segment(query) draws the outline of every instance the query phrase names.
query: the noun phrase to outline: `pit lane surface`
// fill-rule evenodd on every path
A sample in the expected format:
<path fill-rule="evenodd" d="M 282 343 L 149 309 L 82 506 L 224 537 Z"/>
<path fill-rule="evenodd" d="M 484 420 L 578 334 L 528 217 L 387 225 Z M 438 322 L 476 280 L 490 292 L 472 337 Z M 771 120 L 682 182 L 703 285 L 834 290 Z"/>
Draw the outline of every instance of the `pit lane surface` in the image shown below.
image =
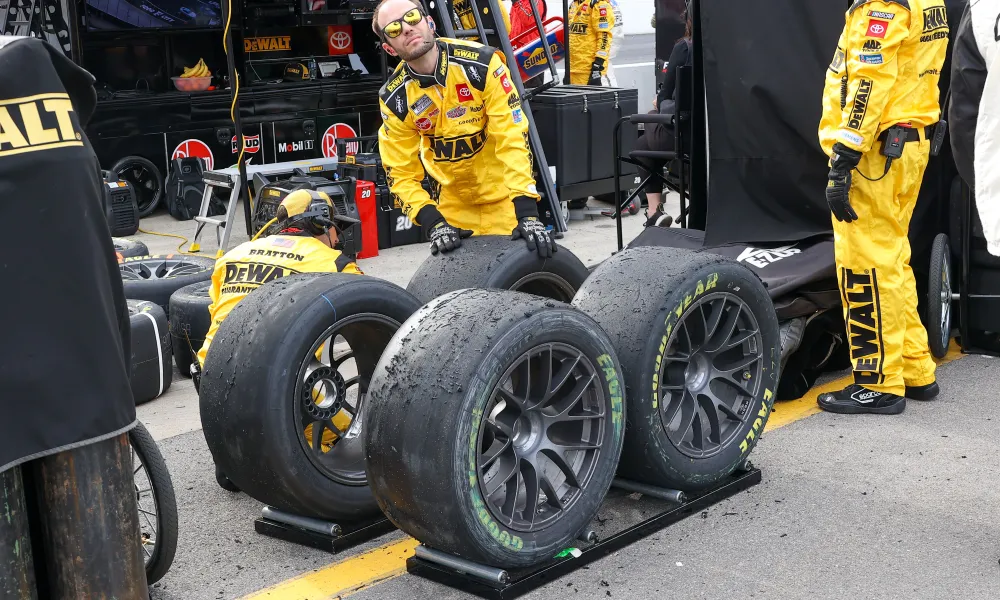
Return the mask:
<path fill-rule="evenodd" d="M 887 598 L 1000 598 L 1000 532 L 995 519 L 1000 500 L 995 483 L 1000 475 L 995 450 L 1000 443 L 1000 412 L 996 407 L 997 363 L 990 357 L 964 356 L 939 368 L 942 396 L 930 403 L 911 402 L 903 415 L 850 417 L 816 413 L 814 391 L 801 402 L 779 403 L 751 459 L 763 472 L 763 483 L 529 594 L 526 598 Z M 180 543 L 172 570 L 150 592 L 154 600 L 255 598 L 316 600 L 350 595 L 357 600 L 472 597 L 401 572 L 415 542 L 397 531 L 336 556 L 259 535 L 252 527 L 262 505 L 242 494 L 231 494 L 216 486 L 212 464 L 200 427 L 197 401 L 190 381 L 176 375 L 169 393 L 139 408 L 139 414 L 158 441 L 172 475 L 180 514 Z M 574 221 L 562 244 L 578 253 L 589 266 L 615 250 L 613 220 Z M 360 264 L 370 274 L 404 284 L 427 253 L 423 244 L 388 250 Z M 614 490 L 601 512 L 599 531 L 612 531 L 651 513 L 659 503 L 637 502 Z M 162 215 L 144 221 L 144 229 L 189 233 L 190 226 Z M 174 250 L 177 240 L 141 235 L 154 253 Z M 640 217 L 625 218 L 625 240 L 639 233 Z"/>

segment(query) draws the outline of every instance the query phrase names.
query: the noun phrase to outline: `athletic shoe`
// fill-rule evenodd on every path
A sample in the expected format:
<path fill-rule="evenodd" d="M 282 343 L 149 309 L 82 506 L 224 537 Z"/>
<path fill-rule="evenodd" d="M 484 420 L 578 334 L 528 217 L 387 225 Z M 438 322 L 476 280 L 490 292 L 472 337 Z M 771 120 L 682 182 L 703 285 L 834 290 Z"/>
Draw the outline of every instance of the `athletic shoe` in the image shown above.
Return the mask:
<path fill-rule="evenodd" d="M 670 227 L 673 222 L 673 216 L 667 215 L 658 210 L 647 217 L 644 227 L 656 226 L 659 227 Z"/>
<path fill-rule="evenodd" d="M 906 398 L 914 400 L 923 401 L 933 400 L 939 393 L 940 389 L 936 381 L 930 384 L 922 386 L 906 386 L 905 391 Z"/>
<path fill-rule="evenodd" d="M 904 411 L 906 403 L 906 398 L 891 394 L 869 390 L 857 384 L 852 384 L 841 390 L 836 392 L 820 394 L 817 399 L 820 408 L 828 412 L 843 414 L 859 414 L 863 413 L 880 414 L 898 414 Z"/>

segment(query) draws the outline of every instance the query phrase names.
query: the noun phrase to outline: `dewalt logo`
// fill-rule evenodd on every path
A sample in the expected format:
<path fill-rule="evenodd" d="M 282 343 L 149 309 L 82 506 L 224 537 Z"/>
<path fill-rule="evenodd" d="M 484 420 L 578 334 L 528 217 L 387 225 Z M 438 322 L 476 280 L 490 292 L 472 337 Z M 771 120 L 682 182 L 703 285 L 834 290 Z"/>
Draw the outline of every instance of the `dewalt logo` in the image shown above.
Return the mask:
<path fill-rule="evenodd" d="M 474 51 L 470 51 L 461 49 L 454 49 L 452 53 L 453 57 L 459 58 L 475 60 L 479 60 L 479 53 Z"/>
<path fill-rule="evenodd" d="M 390 93 L 395 91 L 404 81 L 406 77 L 406 71 L 401 69 L 398 75 L 393 79 L 386 84 L 386 91 Z"/>
<path fill-rule="evenodd" d="M 47 93 L 32 96 L 0 101 L 0 157 L 24 153 L 48 150 L 73 146 L 83 146 L 82 134 L 76 130 L 71 116 L 73 112 L 72 103 L 67 93 Z"/>
<path fill-rule="evenodd" d="M 253 37 L 244 39 L 244 51 L 248 53 L 252 53 L 278 51 L 290 51 L 290 36 L 272 36 L 270 37 Z"/>
<path fill-rule="evenodd" d="M 471 135 L 448 137 L 431 137 L 431 145 L 434 152 L 434 162 L 459 162 L 470 158 L 476 155 L 485 147 L 488 135 L 484 129 Z"/>
<path fill-rule="evenodd" d="M 575 34 L 586 35 L 588 28 L 588 24 L 584 23 L 571 23 L 571 34 Z"/>
<path fill-rule="evenodd" d="M 927 33 L 941 29 L 948 28 L 946 7 L 942 6 L 931 7 L 923 10 L 923 26 L 922 33 Z"/>
<path fill-rule="evenodd" d="M 879 384 L 883 381 L 882 366 L 884 351 L 882 344 L 882 331 L 880 298 L 874 269 L 861 272 L 845 269 L 843 275 L 843 284 L 848 305 L 847 324 L 851 360 L 854 365 L 854 379 L 857 384 Z"/>
<path fill-rule="evenodd" d="M 271 264 L 252 262 L 235 262 L 227 265 L 224 281 L 225 284 L 254 284 L 261 285 L 286 276 L 299 273 L 298 271 L 289 268 Z"/>
<path fill-rule="evenodd" d="M 857 92 L 855 95 L 853 107 L 851 113 L 851 117 L 848 123 L 848 127 L 859 131 L 865 118 L 869 100 L 873 85 L 871 80 L 867 79 L 861 79 L 859 85 Z"/>

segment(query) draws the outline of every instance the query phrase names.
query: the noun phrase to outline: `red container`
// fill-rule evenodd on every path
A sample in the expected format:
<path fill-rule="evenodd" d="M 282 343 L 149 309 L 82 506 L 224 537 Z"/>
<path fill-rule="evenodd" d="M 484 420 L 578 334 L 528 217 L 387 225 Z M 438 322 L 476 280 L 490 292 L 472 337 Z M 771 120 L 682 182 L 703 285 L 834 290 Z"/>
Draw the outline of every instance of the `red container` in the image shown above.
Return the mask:
<path fill-rule="evenodd" d="M 358 255 L 358 259 L 370 258 L 379 255 L 378 219 L 377 206 L 374 182 L 358 180 L 356 186 L 355 200 L 362 226 L 362 250 Z"/>

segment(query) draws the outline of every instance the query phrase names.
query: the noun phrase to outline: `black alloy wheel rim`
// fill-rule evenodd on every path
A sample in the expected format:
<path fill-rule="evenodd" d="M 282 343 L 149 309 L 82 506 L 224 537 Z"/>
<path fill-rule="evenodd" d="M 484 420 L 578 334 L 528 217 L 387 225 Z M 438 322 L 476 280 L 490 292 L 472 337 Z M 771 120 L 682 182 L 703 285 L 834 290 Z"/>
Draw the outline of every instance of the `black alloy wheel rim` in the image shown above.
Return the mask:
<path fill-rule="evenodd" d="M 510 290 L 552 299 L 566 303 L 571 303 L 576 293 L 572 285 L 561 277 L 552 273 L 538 272 L 524 276 L 512 285 Z"/>
<path fill-rule="evenodd" d="M 606 393 L 593 363 L 579 350 L 565 344 L 553 343 L 534 347 L 517 358 L 501 377 L 487 404 L 478 435 L 476 464 L 480 490 L 492 516 L 513 531 L 532 532 L 545 528 L 566 514 L 580 497 L 592 478 L 598 463 L 608 422 Z"/>
<path fill-rule="evenodd" d="M 115 174 L 117 177 L 130 183 L 135 191 L 137 207 L 140 212 L 145 211 L 156 199 L 160 189 L 161 184 L 150 170 L 138 162 L 129 162 Z"/>
<path fill-rule="evenodd" d="M 707 295 L 695 301 L 681 317 L 669 336 L 659 372 L 659 412 L 662 426 L 668 438 L 678 451 L 692 459 L 704 459 L 716 455 L 736 440 L 745 422 L 756 415 L 751 413 L 750 408 L 762 382 L 764 343 L 756 318 L 743 300 L 727 291 Z"/>
<path fill-rule="evenodd" d="M 147 259 L 139 261 L 119 263 L 122 279 L 131 281 L 142 280 L 168 279 L 201 273 L 209 269 L 206 265 L 179 258 Z"/>
<path fill-rule="evenodd" d="M 361 420 L 356 417 L 362 409 L 370 380 L 382 352 L 401 323 L 382 315 L 366 313 L 342 319 L 329 328 L 313 343 L 298 370 L 293 393 L 293 423 L 302 448 L 310 462 L 326 477 L 343 485 L 361 486 L 367 484 L 362 440 L 360 436 Z M 315 356 L 322 346 L 323 351 L 319 360 Z"/>
<path fill-rule="evenodd" d="M 941 275 L 942 281 L 940 296 L 941 309 L 940 326 L 940 332 L 941 348 L 947 348 L 949 344 L 951 329 L 950 316 L 952 300 L 952 293 L 950 283 L 950 263 L 946 256 L 942 261 Z"/>
<path fill-rule="evenodd" d="M 144 563 L 147 568 L 154 559 L 157 552 L 157 543 L 160 536 L 161 527 L 158 515 L 158 499 L 152 483 L 152 478 L 141 457 L 132 446 L 131 451 L 134 483 L 140 524 L 141 544 L 144 556 Z"/>

